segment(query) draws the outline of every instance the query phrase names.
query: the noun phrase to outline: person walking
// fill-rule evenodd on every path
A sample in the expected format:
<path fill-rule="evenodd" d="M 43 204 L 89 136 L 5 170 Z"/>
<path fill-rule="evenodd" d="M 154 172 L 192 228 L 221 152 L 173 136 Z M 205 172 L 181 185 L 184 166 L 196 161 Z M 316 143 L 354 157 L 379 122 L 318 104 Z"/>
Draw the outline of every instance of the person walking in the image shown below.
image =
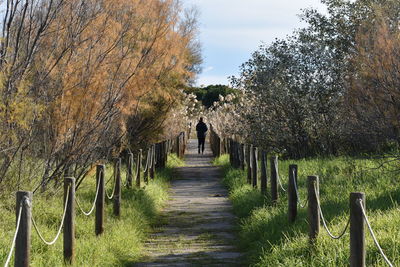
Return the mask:
<path fill-rule="evenodd" d="M 208 130 L 208 129 L 207 125 L 203 122 L 203 118 L 201 116 L 196 126 L 197 135 L 198 141 L 198 152 L 200 155 L 200 150 L 204 155 L 206 133 Z"/>

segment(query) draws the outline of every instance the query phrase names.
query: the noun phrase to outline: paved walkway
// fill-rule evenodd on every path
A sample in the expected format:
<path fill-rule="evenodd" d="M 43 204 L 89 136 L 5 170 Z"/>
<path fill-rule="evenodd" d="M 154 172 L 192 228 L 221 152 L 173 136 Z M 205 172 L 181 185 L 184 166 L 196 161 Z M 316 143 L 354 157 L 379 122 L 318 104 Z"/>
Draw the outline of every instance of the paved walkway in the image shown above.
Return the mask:
<path fill-rule="evenodd" d="M 211 165 L 212 155 L 208 145 L 203 156 L 197 153 L 197 140 L 190 140 L 186 153 L 185 160 L 186 166 L 177 169 L 180 178 L 171 182 L 171 199 L 162 215 L 163 224 L 159 231 L 151 235 L 146 248 L 148 254 L 144 262 L 135 266 L 241 266 L 240 261 L 241 254 L 237 252 L 233 230 L 235 218 L 231 212 L 231 205 L 227 197 L 227 192 L 221 183 L 221 176 L 219 168 Z"/>

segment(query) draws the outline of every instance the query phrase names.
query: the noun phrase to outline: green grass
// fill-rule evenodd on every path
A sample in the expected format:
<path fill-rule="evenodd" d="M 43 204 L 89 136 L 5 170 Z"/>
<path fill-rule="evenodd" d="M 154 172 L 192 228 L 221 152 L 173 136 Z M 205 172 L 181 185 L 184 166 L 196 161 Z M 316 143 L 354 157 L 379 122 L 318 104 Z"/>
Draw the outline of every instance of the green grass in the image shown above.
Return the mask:
<path fill-rule="evenodd" d="M 175 175 L 172 168 L 183 165 L 182 161 L 171 155 L 167 164 L 167 168 L 156 173 L 156 178 L 146 185 L 142 182 L 142 188 L 127 189 L 123 187 L 122 194 L 121 217 L 117 218 L 112 215 L 112 201 L 106 201 L 106 217 L 104 234 L 96 238 L 94 231 L 94 213 L 88 217 L 84 216 L 77 207 L 76 215 L 76 251 L 75 266 L 130 266 L 139 260 L 144 253 L 144 242 L 153 225 L 157 224 L 159 212 L 168 198 L 168 192 L 169 180 Z M 62 197 L 61 192 L 54 196 L 42 195 L 34 195 L 33 204 L 33 215 L 45 238 L 49 239 L 55 236 L 63 210 Z M 15 196 L 11 195 L 2 198 L 0 204 L 0 231 L 1 235 L 0 244 L 0 264 L 4 264 L 10 247 L 15 228 Z M 32 227 L 31 266 L 63 266 L 63 247 L 62 234 L 54 246 L 48 246 L 42 243 Z M 95 180 L 93 176 L 85 180 L 76 194 L 82 204 L 84 210 L 88 211 L 95 196 Z M 112 181 L 105 188 L 111 194 Z M 110 168 L 106 168 L 107 178 L 112 172 Z M 121 177 L 125 180 L 125 172 Z"/>
<path fill-rule="evenodd" d="M 288 223 L 287 214 L 287 198 L 285 193 L 280 189 L 280 198 L 276 206 L 272 205 L 269 196 L 263 197 L 259 191 L 246 184 L 246 175 L 244 171 L 234 169 L 229 166 L 227 155 L 223 155 L 213 163 L 224 166 L 224 182 L 229 189 L 235 213 L 240 219 L 240 246 L 246 254 L 248 265 L 256 266 L 349 266 L 349 237 L 348 233 L 341 240 L 334 240 L 330 238 L 322 227 L 315 247 L 309 244 L 308 235 L 307 212 L 306 208 L 298 208 L 298 216 L 295 224 Z M 320 194 L 322 210 L 333 233 L 338 234 L 344 227 L 349 217 L 349 192 L 365 192 L 367 212 L 373 228 L 384 251 L 395 266 L 400 266 L 400 212 L 399 208 L 400 198 L 399 178 L 400 163 L 396 161 L 389 165 L 378 168 L 382 162 L 379 160 L 357 159 L 341 157 L 329 159 L 309 159 L 294 161 L 279 161 L 279 172 L 285 188 L 287 187 L 288 171 L 289 164 L 298 164 L 298 182 L 301 201 L 306 200 L 306 179 L 308 175 L 318 175 L 320 179 Z M 366 229 L 367 259 L 367 266 L 387 266 L 379 253 Z"/>

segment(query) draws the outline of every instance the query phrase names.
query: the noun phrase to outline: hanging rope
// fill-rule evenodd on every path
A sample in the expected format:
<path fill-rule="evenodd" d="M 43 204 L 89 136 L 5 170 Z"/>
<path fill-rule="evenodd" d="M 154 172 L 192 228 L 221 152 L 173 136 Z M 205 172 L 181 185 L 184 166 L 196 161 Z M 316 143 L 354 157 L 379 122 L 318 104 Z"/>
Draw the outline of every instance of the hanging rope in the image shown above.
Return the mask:
<path fill-rule="evenodd" d="M 382 256 L 387 264 L 391 267 L 393 267 L 393 265 L 384 253 L 377 239 L 369 221 L 367 216 L 361 199 L 357 202 L 361 208 L 362 213 L 368 228 L 371 235 L 375 244 L 379 251 Z"/>
<path fill-rule="evenodd" d="M 31 219 L 36 232 L 42 241 L 47 245 L 52 245 L 56 242 L 60 235 L 62 228 L 63 227 L 67 209 L 68 205 L 69 194 L 70 186 L 68 186 L 67 191 L 64 210 L 59 228 L 57 233 L 55 237 L 52 241 L 46 241 L 41 233 L 38 228 L 34 219 L 33 214 L 31 218 Z"/>
<path fill-rule="evenodd" d="M 19 208 L 17 220 L 17 224 L 15 232 L 13 238 L 12 244 L 8 254 L 7 259 L 5 263 L 4 267 L 7 267 L 10 261 L 16 244 L 16 240 L 20 225 L 21 221 L 22 209 L 23 205 L 25 204 L 29 205 L 29 201 L 25 196 L 21 201 L 19 205 Z"/>
<path fill-rule="evenodd" d="M 147 154 L 146 160 L 146 164 L 144 169 L 143 172 L 146 172 L 149 166 L 149 161 L 150 155 L 149 157 L 150 151 L 150 149 L 148 149 Z"/>
<path fill-rule="evenodd" d="M 317 196 L 317 203 L 321 219 L 323 223 L 324 228 L 328 234 L 332 239 L 340 239 L 346 232 L 350 223 L 350 216 L 347 223 L 344 229 L 341 233 L 341 234 L 337 236 L 333 235 L 329 229 L 328 229 L 326 221 L 323 215 L 322 209 L 320 203 L 318 192 L 316 188 L 315 184 L 314 182 L 314 187 L 315 193 Z"/>
<path fill-rule="evenodd" d="M 141 161 L 140 163 L 139 158 L 140 152 L 138 152 L 136 167 L 136 171 L 135 180 L 136 180 L 138 179 L 141 165 Z"/>
<path fill-rule="evenodd" d="M 292 175 L 294 181 L 293 181 L 296 194 L 297 200 L 298 203 L 301 208 L 305 208 L 306 204 L 307 206 L 308 200 L 307 198 L 303 204 L 301 204 L 301 202 L 298 190 L 296 178 L 295 180 L 295 173 L 293 168 L 292 173 L 293 177 Z"/>
<path fill-rule="evenodd" d="M 128 160 L 130 164 L 128 164 L 129 168 L 129 170 L 127 170 L 131 177 L 130 178 L 132 179 L 131 182 L 132 183 L 134 172 L 133 174 L 133 169 L 135 169 L 136 168 L 135 163 L 133 157 L 133 153 L 131 158 L 130 156 Z M 127 186 L 128 184 L 128 176 L 126 176 L 126 180 L 124 186 Z"/>
<path fill-rule="evenodd" d="M 76 196 L 75 201 L 80 210 L 85 216 L 89 216 L 94 211 L 96 204 L 100 187 L 100 179 L 98 179 L 98 182 L 96 192 L 95 198 L 93 202 L 93 204 L 91 208 L 88 212 L 85 212 L 81 206 L 81 205 L 77 197 Z M 102 173 L 102 170 L 101 171 Z M 100 174 L 101 176 L 101 173 Z"/>
<path fill-rule="evenodd" d="M 114 168 L 114 171 L 113 175 L 114 181 L 113 188 L 110 196 L 107 191 L 106 189 L 105 191 L 106 195 L 109 200 L 110 200 L 114 197 L 116 184 L 116 173 Z M 110 179 L 111 181 L 111 178 Z"/>
<path fill-rule="evenodd" d="M 284 188 L 280 179 L 279 171 L 278 170 L 277 161 L 274 161 L 274 164 L 276 172 L 278 183 L 279 184 L 281 189 L 282 189 L 282 191 L 286 192 L 286 189 Z"/>

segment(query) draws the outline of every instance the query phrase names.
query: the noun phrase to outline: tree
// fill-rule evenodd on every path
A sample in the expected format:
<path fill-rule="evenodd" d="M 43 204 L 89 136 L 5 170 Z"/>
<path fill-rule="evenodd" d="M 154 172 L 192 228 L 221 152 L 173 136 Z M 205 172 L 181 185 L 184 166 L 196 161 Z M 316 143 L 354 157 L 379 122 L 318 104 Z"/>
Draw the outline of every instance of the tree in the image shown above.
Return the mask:
<path fill-rule="evenodd" d="M 197 97 L 197 99 L 201 101 L 203 105 L 207 108 L 210 108 L 214 103 L 219 101 L 220 96 L 224 97 L 230 94 L 235 94 L 237 90 L 236 90 L 225 85 L 209 85 L 205 87 L 190 87 L 185 90 L 190 93 L 194 93 Z"/>
<path fill-rule="evenodd" d="M 354 68 L 357 75 L 351 76 L 347 100 L 348 111 L 352 118 L 349 122 L 349 126 L 360 145 L 366 144 L 375 149 L 389 142 L 395 142 L 398 146 L 400 143 L 400 89 L 399 73 L 400 67 L 400 53 L 398 49 L 400 45 L 399 15 L 399 11 L 398 3 L 389 2 L 384 6 L 375 6 L 375 10 L 373 24 L 365 24 L 360 27 L 357 36 L 357 49 L 358 53 L 353 57 Z"/>
<path fill-rule="evenodd" d="M 180 2 L 176 0 L 152 0 L 148 1 L 132 0 L 73 0 L 69 1 L 55 0 L 28 0 L 24 1 L 8 1 L 3 26 L 3 37 L 0 49 L 1 55 L 1 71 L 4 78 L 0 113 L 3 125 L 1 135 L 5 151 L 11 147 L 18 147 L 2 157 L 1 178 L 13 180 L 13 173 L 8 173 L 19 152 L 20 166 L 29 158 L 37 158 L 41 164 L 42 187 L 68 171 L 78 179 L 82 179 L 90 166 L 97 162 L 117 155 L 125 149 L 134 149 L 140 144 L 156 141 L 164 135 L 164 121 L 181 100 L 180 88 L 190 83 L 196 74 L 201 58 L 198 50 L 196 12 L 183 13 Z"/>
<path fill-rule="evenodd" d="M 238 131 L 247 141 L 269 149 L 284 151 L 290 157 L 301 157 L 319 154 L 336 154 L 340 152 L 349 152 L 360 144 L 362 132 L 352 131 L 358 127 L 357 115 L 362 117 L 367 110 L 365 106 L 370 106 L 369 101 L 362 100 L 360 96 L 366 97 L 355 89 L 350 89 L 358 83 L 359 88 L 363 87 L 372 79 L 366 79 L 365 72 L 379 58 L 373 55 L 381 55 L 380 62 L 389 62 L 382 58 L 389 55 L 383 51 L 391 48 L 391 43 L 381 44 L 382 48 L 372 47 L 368 39 L 371 32 L 364 34 L 364 39 L 369 48 L 363 50 L 368 51 L 372 49 L 376 52 L 363 52 L 359 43 L 360 25 L 365 29 L 371 28 L 376 21 L 375 10 L 378 6 L 391 11 L 384 18 L 390 18 L 391 28 L 398 25 L 399 4 L 394 1 L 368 0 L 349 1 L 339 0 L 324 0 L 328 11 L 326 15 L 310 9 L 304 11 L 302 18 L 308 25 L 282 40 L 277 40 L 271 44 L 261 46 L 241 68 L 240 77 L 233 77 L 232 84 L 243 91 L 256 102 L 243 113 L 249 123 L 249 131 Z M 389 123 L 379 119 L 382 131 L 397 129 L 397 112 L 386 104 L 379 107 L 385 118 L 395 122 Z M 359 101 L 353 111 L 354 116 L 349 116 L 351 111 L 346 107 L 349 103 L 354 104 L 355 98 L 350 96 L 357 93 Z M 372 120 L 370 107 L 365 118 L 366 122 Z M 386 84 L 374 82 L 382 91 Z M 384 97 L 376 94 L 373 101 L 384 102 L 378 99 Z M 390 71 L 385 70 L 387 79 Z M 394 58 L 394 51 L 389 58 Z M 392 70 L 391 79 L 395 76 Z M 392 64 L 393 71 L 396 64 Z M 379 109 L 375 109 L 375 116 Z"/>

